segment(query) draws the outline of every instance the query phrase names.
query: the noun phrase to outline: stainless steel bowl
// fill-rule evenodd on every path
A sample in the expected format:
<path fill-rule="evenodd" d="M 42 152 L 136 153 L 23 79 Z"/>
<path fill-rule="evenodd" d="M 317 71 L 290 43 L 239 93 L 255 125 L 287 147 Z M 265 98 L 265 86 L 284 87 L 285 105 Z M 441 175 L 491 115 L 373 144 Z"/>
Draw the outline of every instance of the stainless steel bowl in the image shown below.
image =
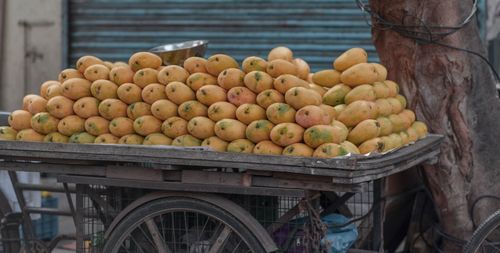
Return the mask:
<path fill-rule="evenodd" d="M 188 41 L 179 43 L 167 44 L 152 48 L 149 51 L 156 54 L 162 58 L 164 65 L 182 65 L 187 58 L 195 56 L 199 57 L 203 57 L 208 45 L 208 41 L 204 40 L 196 40 L 194 41 Z"/>

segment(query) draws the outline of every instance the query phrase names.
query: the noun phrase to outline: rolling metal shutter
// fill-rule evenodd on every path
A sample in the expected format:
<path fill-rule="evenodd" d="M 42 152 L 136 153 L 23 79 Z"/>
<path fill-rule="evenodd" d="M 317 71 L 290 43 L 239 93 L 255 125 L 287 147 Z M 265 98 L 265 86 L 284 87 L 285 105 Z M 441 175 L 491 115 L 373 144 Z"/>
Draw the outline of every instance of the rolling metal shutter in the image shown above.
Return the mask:
<path fill-rule="evenodd" d="M 223 53 L 231 55 L 241 62 L 245 57 L 254 55 L 265 57 L 271 48 L 280 45 L 286 45 L 294 51 L 296 57 L 300 57 L 309 62 L 313 70 L 331 68 L 332 60 L 342 52 L 352 47 L 362 47 L 368 50 L 371 61 L 377 61 L 377 56 L 371 41 L 371 32 L 354 0 L 248 0 L 244 1 L 232 0 L 69 0 L 69 64 L 73 65 L 78 57 L 89 54 L 97 56 L 109 61 L 126 60 L 134 52 L 148 49 L 161 44 L 191 40 L 204 39 L 210 41 L 207 56 L 216 53 Z"/>

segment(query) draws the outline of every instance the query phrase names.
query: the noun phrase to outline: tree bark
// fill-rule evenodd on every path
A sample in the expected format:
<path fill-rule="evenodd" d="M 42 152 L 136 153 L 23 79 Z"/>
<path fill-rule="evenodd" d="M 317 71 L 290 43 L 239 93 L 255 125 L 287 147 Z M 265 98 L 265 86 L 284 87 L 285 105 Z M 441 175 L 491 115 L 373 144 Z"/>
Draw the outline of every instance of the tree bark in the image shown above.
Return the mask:
<path fill-rule="evenodd" d="M 409 107 L 416 111 L 417 118 L 427 124 L 431 132 L 444 135 L 445 138 L 437 165 L 424 167 L 427 185 L 433 196 L 437 213 L 440 219 L 440 226 L 445 233 L 464 240 L 469 239 L 473 226 L 470 209 L 473 202 L 483 194 L 500 195 L 500 160 L 497 153 L 500 148 L 500 106 L 492 73 L 485 62 L 477 56 L 461 51 L 434 44 L 422 44 L 403 36 L 392 30 L 373 29 L 373 40 L 382 62 L 389 71 L 389 78 L 399 83 L 403 94 L 407 97 Z M 398 24 L 412 16 L 411 21 L 417 17 L 428 24 L 455 26 L 470 13 L 473 1 L 453 0 L 436 0 L 416 1 L 394 0 L 370 0 L 371 9 L 385 19 Z M 475 19 L 461 30 L 444 38 L 441 43 L 478 52 L 485 56 L 485 48 L 480 38 L 477 23 Z M 474 220 L 479 223 L 500 206 L 493 201 L 484 200 L 476 207 Z M 461 252 L 461 246 L 445 239 L 444 248 L 445 252 Z M 422 25 L 414 21 L 413 24 Z"/>

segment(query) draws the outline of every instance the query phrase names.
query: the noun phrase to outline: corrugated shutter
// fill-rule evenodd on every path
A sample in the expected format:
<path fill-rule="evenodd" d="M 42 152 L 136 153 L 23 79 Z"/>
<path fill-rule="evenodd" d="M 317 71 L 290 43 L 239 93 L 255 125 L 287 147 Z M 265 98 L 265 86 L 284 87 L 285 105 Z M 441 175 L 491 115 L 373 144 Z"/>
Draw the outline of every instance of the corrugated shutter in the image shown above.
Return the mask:
<path fill-rule="evenodd" d="M 253 55 L 265 57 L 270 49 L 278 45 L 285 45 L 291 48 L 297 57 L 305 58 L 315 70 L 329 68 L 333 59 L 343 51 L 354 46 L 362 47 L 368 50 L 372 61 L 377 59 L 371 40 L 371 32 L 354 0 L 248 0 L 244 1 L 230 0 L 70 0 L 69 28 L 70 36 L 69 62 L 73 65 L 77 58 L 83 55 L 90 54 L 112 61 L 125 60 L 133 52 L 148 49 L 160 44 L 178 42 L 188 40 L 205 39 L 210 41 L 207 56 L 216 53 L 223 53 L 231 55 L 241 62 L 245 57 Z"/>

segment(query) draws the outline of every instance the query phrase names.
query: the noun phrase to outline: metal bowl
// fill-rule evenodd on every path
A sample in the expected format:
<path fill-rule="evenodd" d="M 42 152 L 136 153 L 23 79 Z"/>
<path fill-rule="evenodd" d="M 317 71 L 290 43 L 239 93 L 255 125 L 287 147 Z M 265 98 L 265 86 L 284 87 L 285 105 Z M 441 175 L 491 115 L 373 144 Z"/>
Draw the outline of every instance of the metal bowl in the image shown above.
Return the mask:
<path fill-rule="evenodd" d="M 151 49 L 149 51 L 156 54 L 162 58 L 164 65 L 182 65 L 187 58 L 195 56 L 199 57 L 203 57 L 208 45 L 208 41 L 204 40 L 197 40 L 193 41 L 189 41 L 158 46 Z"/>

